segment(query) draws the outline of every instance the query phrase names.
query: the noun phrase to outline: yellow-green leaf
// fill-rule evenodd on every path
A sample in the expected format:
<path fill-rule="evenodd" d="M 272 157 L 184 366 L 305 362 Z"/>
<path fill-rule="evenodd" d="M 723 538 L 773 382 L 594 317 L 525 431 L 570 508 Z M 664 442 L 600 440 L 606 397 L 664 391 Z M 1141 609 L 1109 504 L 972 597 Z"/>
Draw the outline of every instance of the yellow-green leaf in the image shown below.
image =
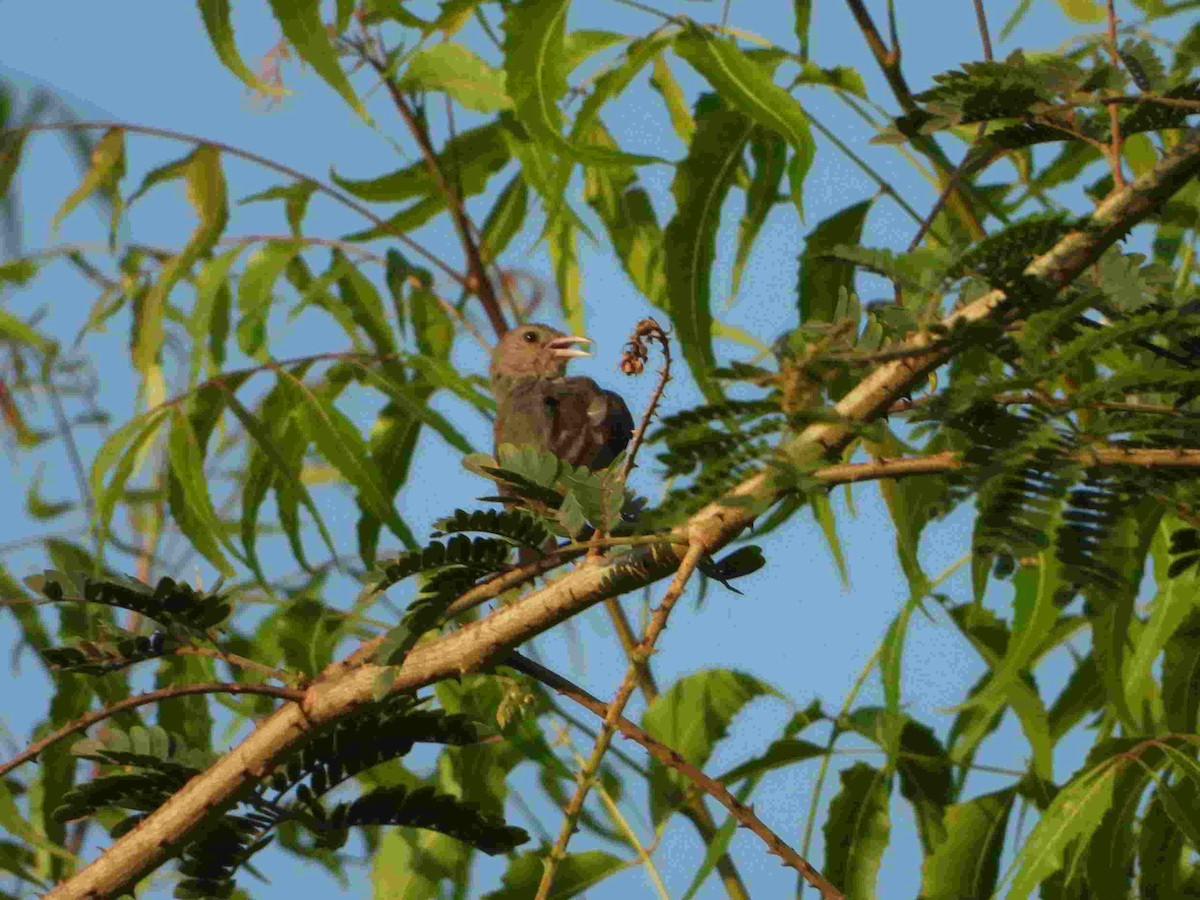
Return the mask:
<path fill-rule="evenodd" d="M 231 19 L 231 10 L 229 0 L 197 0 L 206 32 L 219 60 L 248 87 L 261 93 L 276 97 L 285 95 L 287 91 L 280 86 L 271 84 L 260 79 L 243 61 L 236 47 Z"/>
<path fill-rule="evenodd" d="M 63 219 L 82 202 L 98 190 L 105 188 L 115 194 L 116 185 L 125 173 L 125 159 L 124 128 L 110 128 L 92 150 L 90 165 L 79 185 L 64 201 L 52 219 L 52 230 L 57 230 Z"/>

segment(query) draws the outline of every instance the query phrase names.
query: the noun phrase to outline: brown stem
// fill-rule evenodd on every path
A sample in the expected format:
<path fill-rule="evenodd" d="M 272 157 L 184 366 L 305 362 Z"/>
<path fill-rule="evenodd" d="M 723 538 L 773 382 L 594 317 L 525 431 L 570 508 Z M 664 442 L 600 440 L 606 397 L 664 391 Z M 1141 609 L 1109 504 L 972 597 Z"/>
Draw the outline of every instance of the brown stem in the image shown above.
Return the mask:
<path fill-rule="evenodd" d="M 888 82 L 897 101 L 905 112 L 911 112 L 918 107 L 901 69 L 901 53 L 899 43 L 889 49 L 885 43 L 870 14 L 862 0 L 846 0 L 846 4 L 859 27 L 876 62 Z M 982 238 L 986 233 L 961 183 L 946 191 L 946 187 L 952 179 L 953 168 L 944 152 L 932 137 L 920 136 L 912 139 L 913 145 L 933 163 L 943 184 L 943 188 L 974 239 Z"/>
<path fill-rule="evenodd" d="M 419 146 L 431 177 L 445 196 L 468 266 L 468 277 L 464 287 L 478 297 L 497 337 L 502 337 L 508 328 L 495 287 L 487 271 L 474 235 L 474 230 L 461 197 L 448 181 L 439 164 L 436 153 L 427 129 L 409 104 L 403 92 L 391 75 L 385 62 L 368 53 L 363 56 L 382 79 L 398 112 Z"/>
<path fill-rule="evenodd" d="M 958 187 L 963 177 L 967 173 L 968 165 L 973 162 L 972 169 L 977 169 L 982 164 L 987 164 L 988 159 L 972 161 L 971 150 L 977 145 L 986 132 L 987 125 L 984 121 L 978 127 L 971 145 L 944 185 L 934 205 L 919 227 L 908 248 L 910 253 L 917 248 L 929 230 L 934 220 L 952 194 Z M 982 0 L 973 0 L 985 58 L 990 63 L 993 59 L 993 50 L 985 11 Z"/>
<path fill-rule="evenodd" d="M 591 754 L 579 776 L 579 783 L 565 810 L 564 821 L 557 839 L 545 861 L 545 867 L 535 900 L 546 900 L 549 896 L 558 866 L 565 857 L 567 846 L 576 829 L 578 820 L 588 793 L 615 731 L 616 723 L 637 685 L 637 669 L 631 666 L 608 709 Z M 668 616 L 682 594 L 693 571 L 707 550 L 702 542 L 690 546 L 659 606 L 654 612 L 636 652 L 643 659 L 647 658 L 665 627 Z"/>
<path fill-rule="evenodd" d="M 670 381 L 672 360 L 669 340 L 666 334 L 653 319 L 645 319 L 638 323 L 632 343 L 640 344 L 642 340 L 654 340 L 659 343 L 664 357 L 657 385 L 646 407 L 639 425 L 632 436 L 621 474 L 621 485 L 625 484 L 635 464 L 636 456 L 643 442 L 651 420 L 661 399 L 667 383 Z"/>
<path fill-rule="evenodd" d="M 1144 403 L 1131 401 L 1099 401 L 1094 403 L 1078 404 L 1069 398 L 1059 398 L 1032 392 L 1001 394 L 992 397 L 992 402 L 1005 405 L 1034 405 L 1054 408 L 1123 411 L 1148 414 L 1158 414 L 1179 417 L 1183 412 L 1173 405 Z M 925 405 L 938 395 L 931 394 L 916 398 L 906 398 L 898 401 L 889 408 L 888 415 L 900 414 Z"/>
<path fill-rule="evenodd" d="M 183 656 L 189 655 L 222 660 L 232 666 L 258 672 L 288 685 L 295 685 L 303 679 L 300 675 L 276 669 L 270 666 L 245 657 L 214 648 L 189 646 L 176 648 L 171 654 Z"/>
<path fill-rule="evenodd" d="M 844 900 L 843 894 L 756 816 L 752 807 L 742 803 L 720 782 L 689 763 L 675 750 L 662 743 L 622 716 L 611 716 L 612 707 L 563 677 L 516 652 L 512 652 L 505 658 L 505 664 L 535 679 L 586 708 L 607 722 L 611 719 L 614 728 L 643 747 L 663 764 L 677 771 L 727 809 L 739 822 L 762 840 L 770 853 L 780 857 L 783 863 L 797 870 L 806 881 L 820 892 L 823 900 Z"/>
<path fill-rule="evenodd" d="M 843 484 L 874 480 L 944 473 L 964 469 L 966 465 L 958 454 L 949 451 L 924 457 L 889 459 L 879 459 L 866 463 L 842 464 L 825 467 L 812 473 L 814 477 L 830 483 Z M 1118 447 L 1091 447 L 1076 451 L 1073 456 L 1076 461 L 1085 466 L 1106 467 L 1124 466 L 1151 469 L 1187 469 L 1200 468 L 1200 449 L 1142 449 Z"/>
<path fill-rule="evenodd" d="M 298 689 L 239 683 L 205 683 L 170 687 L 133 696 L 86 715 L 35 742 L 9 761 L 0 765 L 0 779 L 25 762 L 30 761 L 49 746 L 100 721 L 127 710 L 166 699 L 182 696 L 219 693 L 238 694 L 257 694 L 295 701 L 303 700 L 304 692 Z"/>

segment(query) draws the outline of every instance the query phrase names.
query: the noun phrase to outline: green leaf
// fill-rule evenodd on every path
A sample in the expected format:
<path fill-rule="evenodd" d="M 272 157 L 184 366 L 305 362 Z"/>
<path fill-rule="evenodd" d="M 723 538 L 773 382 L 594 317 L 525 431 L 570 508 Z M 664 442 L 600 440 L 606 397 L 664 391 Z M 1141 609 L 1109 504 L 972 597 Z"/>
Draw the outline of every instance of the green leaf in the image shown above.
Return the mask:
<path fill-rule="evenodd" d="M 206 440 L 223 406 L 220 389 L 214 386 L 193 394 L 193 413 L 185 416 L 177 406 L 172 408 L 167 444 L 169 468 L 168 497 L 173 518 L 193 547 L 226 577 L 233 577 L 234 571 L 219 548 L 225 531 L 214 506 L 208 488 L 208 476 L 204 469 Z M 234 391 L 247 376 L 243 375 L 233 380 L 230 389 Z"/>
<path fill-rule="evenodd" d="M 397 537 L 406 542 L 415 542 L 411 532 L 395 510 L 390 497 L 385 490 L 382 475 L 371 458 L 366 443 L 351 421 L 321 394 L 298 381 L 292 381 L 296 402 L 302 405 L 302 419 L 308 438 L 356 491 L 360 506 L 374 515 L 387 525 Z"/>
<path fill-rule="evenodd" d="M 282 87 L 262 81 L 243 61 L 236 47 L 231 19 L 231 10 L 229 0 L 197 0 L 206 32 L 219 60 L 250 89 L 271 96 L 281 96 L 287 93 Z"/>
<path fill-rule="evenodd" d="M 947 807 L 945 814 L 945 839 L 926 856 L 922 866 L 921 897 L 925 900 L 959 900 L 966 897 L 992 897 L 996 887 L 1009 819 L 1015 795 L 1014 789 L 1008 788 Z"/>
<path fill-rule="evenodd" d="M 779 198 L 779 188 L 786 168 L 787 146 L 782 138 L 771 132 L 757 130 L 750 140 L 750 152 L 754 165 L 754 173 L 746 193 L 745 211 L 739 224 L 737 249 L 733 267 L 730 303 L 736 298 L 744 270 L 754 244 L 769 214 Z"/>
<path fill-rule="evenodd" d="M 976 708 L 989 714 L 977 716 L 962 734 L 961 741 L 968 745 L 975 745 L 990 723 L 992 713 L 1008 701 L 1020 683 L 1021 675 L 1038 657 L 1044 637 L 1058 617 L 1058 608 L 1055 604 L 1056 595 L 1062 586 L 1061 568 L 1053 551 L 1040 554 L 1038 565 L 1021 568 L 1013 578 L 1013 633 L 1001 659 L 992 664 L 991 676 L 982 689 L 960 708 Z"/>
<path fill-rule="evenodd" d="M 485 263 L 494 263 L 509 245 L 525 223 L 528 208 L 529 188 L 523 177 L 518 172 L 501 192 L 485 220 L 481 230 L 480 253 Z"/>
<path fill-rule="evenodd" d="M 826 747 L 804 740 L 790 737 L 776 740 L 769 744 L 765 752 L 721 774 L 716 780 L 728 785 L 747 778 L 756 778 L 768 772 L 810 759 L 826 755 L 828 751 Z"/>
<path fill-rule="evenodd" d="M 666 280 L 662 231 L 648 193 L 638 181 L 633 168 L 607 167 L 590 167 L 585 171 L 584 192 L 586 201 L 600 219 L 607 233 L 610 244 L 625 271 L 639 292 L 653 305 L 661 309 L 666 309 Z"/>
<path fill-rule="evenodd" d="M 115 193 L 117 184 L 124 175 L 126 165 L 124 128 L 109 128 L 93 148 L 89 168 L 85 173 L 79 185 L 63 202 L 51 220 L 51 229 L 56 232 L 64 218 L 86 199 L 99 190 L 106 190 L 110 195 Z"/>
<path fill-rule="evenodd" d="M 813 0 L 794 0 L 793 4 L 794 14 L 794 31 L 797 37 L 799 45 L 799 55 L 802 60 L 807 60 L 809 51 L 809 32 L 811 20 Z"/>
<path fill-rule="evenodd" d="M 891 782 L 885 774 L 865 763 L 858 763 L 841 773 L 841 790 L 832 801 L 824 829 L 826 858 L 823 874 L 847 896 L 860 900 L 876 897 L 876 883 L 881 861 L 889 839 L 890 825 L 888 809 Z"/>
<path fill-rule="evenodd" d="M 724 101 L 762 126 L 779 134 L 799 153 L 811 154 L 813 140 L 807 117 L 799 105 L 786 90 L 776 85 L 768 71 L 748 56 L 731 40 L 718 37 L 692 23 L 675 40 L 676 51 L 716 89 Z"/>
<path fill-rule="evenodd" d="M 823 256 L 834 247 L 843 244 L 856 245 L 860 242 L 864 223 L 872 201 L 865 201 L 849 207 L 820 222 L 807 237 L 800 261 L 798 292 L 799 315 L 802 323 L 834 321 L 841 296 L 852 294 L 854 285 L 854 264 Z"/>
<path fill-rule="evenodd" d="M 199 379 L 205 360 L 206 346 L 209 371 L 219 371 L 225 360 L 225 342 L 229 329 L 229 317 L 232 295 L 229 285 L 229 274 L 233 265 L 247 245 L 241 244 L 206 261 L 199 270 L 195 279 L 196 298 L 187 326 L 193 345 L 188 384 L 193 387 Z"/>
<path fill-rule="evenodd" d="M 712 346 L 711 275 L 722 208 L 741 162 L 743 150 L 754 128 L 753 122 L 742 114 L 731 110 L 713 109 L 698 117 L 696 134 L 685 160 L 679 165 L 672 187 L 678 209 L 665 231 L 667 290 L 670 314 L 684 355 L 699 386 L 711 402 L 719 402 L 723 396 L 710 374 L 715 364 Z"/>
<path fill-rule="evenodd" d="M 239 201 L 239 205 L 279 199 L 284 201 L 285 215 L 293 236 L 300 238 L 303 221 L 311 198 L 317 188 L 316 183 L 311 181 L 300 181 L 290 184 L 275 186 L 246 197 Z"/>
<path fill-rule="evenodd" d="M 930 728 L 906 715 L 878 707 L 864 707 L 852 712 L 848 723 L 851 728 L 879 745 L 888 755 L 888 770 L 899 773 L 901 794 L 913 807 L 924 852 L 930 853 L 945 837 L 943 818 L 945 809 L 953 798 L 953 765 L 943 746 Z"/>
<path fill-rule="evenodd" d="M 1147 714 L 1152 707 L 1151 701 L 1157 693 L 1153 667 L 1168 642 L 1195 608 L 1195 600 L 1200 582 L 1200 573 L 1195 568 L 1173 579 L 1163 578 L 1167 554 L 1168 528 L 1166 524 L 1160 524 L 1158 531 L 1161 543 L 1157 556 L 1162 560 L 1158 579 L 1159 589 L 1151 605 L 1149 618 L 1133 640 L 1133 650 L 1125 659 L 1121 680 L 1128 708 L 1140 718 L 1143 729 L 1149 731 L 1154 725 Z"/>
<path fill-rule="evenodd" d="M 1200 669 L 1200 610 L 1193 610 L 1165 644 L 1162 668 L 1162 695 L 1166 727 L 1176 733 L 1194 733 L 1197 729 L 1200 706 L 1200 677 L 1196 677 Z"/>
<path fill-rule="evenodd" d="M 1075 21 L 1083 23 L 1094 23 L 1103 21 L 1105 14 L 1103 6 L 1098 0 L 1057 0 L 1058 4 L 1065 14 Z"/>
<path fill-rule="evenodd" d="M 90 484 L 96 507 L 95 518 L 100 543 L 104 543 L 116 504 L 123 497 L 126 484 L 147 446 L 156 435 L 159 427 L 165 422 L 170 411 L 169 407 L 157 407 L 134 418 L 107 438 L 95 455 L 90 476 Z M 111 480 L 106 484 L 105 479 L 111 469 L 113 473 Z"/>
<path fill-rule="evenodd" d="M 505 77 L 503 72 L 491 66 L 462 44 L 450 42 L 423 48 L 412 56 L 398 83 L 404 90 L 444 92 L 466 108 L 482 113 L 490 113 L 511 107 L 512 103 L 505 90 Z"/>
<path fill-rule="evenodd" d="M 331 556 L 337 556 L 336 547 L 316 505 L 300 477 L 299 466 L 290 461 L 277 439 L 276 433 L 261 420 L 253 415 L 238 399 L 234 390 L 223 383 L 218 383 L 226 393 L 224 403 L 238 419 L 264 457 L 271 462 L 273 469 L 263 469 L 271 474 L 276 482 L 284 482 L 309 512 Z M 250 560 L 255 559 L 254 546 L 259 530 L 255 527 L 257 505 L 244 503 L 242 529 L 243 545 Z M 299 534 L 290 536 L 294 544 L 299 542 Z M 264 402 L 264 413 L 270 412 L 268 405 Z M 248 523 L 245 517 L 248 512 L 252 517 Z M 246 492 L 251 490 L 248 478 Z"/>
<path fill-rule="evenodd" d="M 55 344 L 35 329 L 8 311 L 0 308 L 0 338 L 15 343 L 29 346 L 41 352 L 49 351 Z"/>
<path fill-rule="evenodd" d="M 764 695 L 780 696 L 771 686 L 747 674 L 729 670 L 713 669 L 695 673 L 681 679 L 652 702 L 643 715 L 643 727 L 653 736 L 681 754 L 688 762 L 703 768 L 718 742 L 724 738 L 733 719 L 751 700 Z M 674 810 L 677 797 L 687 791 L 688 782 L 678 773 L 655 763 L 650 782 L 652 819 L 658 825 Z"/>
<path fill-rule="evenodd" d="M 505 37 L 504 49 L 507 84 L 517 118 L 536 140 L 543 142 L 556 152 L 581 162 L 597 165 L 638 165 L 658 161 L 655 157 L 631 154 L 605 147 L 580 146 L 562 136 L 562 116 L 557 105 L 567 92 L 568 60 L 564 41 L 566 16 L 571 0 L 524 0 L 510 6 L 504 22 Z"/>
<path fill-rule="evenodd" d="M 463 196 L 470 196 L 483 191 L 491 175 L 503 168 L 510 158 L 503 136 L 505 128 L 496 122 L 461 132 L 446 142 L 436 157 L 439 168 Z M 428 165 L 424 160 L 382 176 L 361 180 L 344 178 L 331 171 L 331 178 L 339 186 L 361 199 L 378 202 L 399 202 L 418 197 L 442 196 L 439 187 L 431 181 Z"/>
<path fill-rule="evenodd" d="M 547 896 L 549 900 L 567 900 L 580 894 L 625 867 L 623 860 L 609 853 L 597 850 L 569 854 L 559 862 L 553 887 Z M 482 900 L 526 900 L 536 894 L 544 869 L 544 855 L 540 852 L 529 852 L 522 855 L 510 863 L 504 874 L 502 887 L 483 896 Z"/>
<path fill-rule="evenodd" d="M 598 52 L 627 40 L 626 36 L 618 33 L 593 29 L 582 29 L 565 34 L 563 53 L 565 71 L 569 73 Z"/>
<path fill-rule="evenodd" d="M 322 18 L 320 0 L 269 0 L 272 11 L 281 28 L 286 39 L 296 51 L 300 59 L 309 64 L 318 75 L 331 87 L 369 124 L 372 120 L 359 100 L 341 67 L 338 56 Z"/>
<path fill-rule="evenodd" d="M 352 320 L 368 337 L 377 353 L 382 357 L 392 357 L 398 350 L 394 332 L 385 312 L 382 299 L 374 286 L 346 256 L 339 248 L 332 252 L 331 267 L 336 267 L 340 274 L 338 281 L 338 297 L 342 306 L 349 310 Z"/>
<path fill-rule="evenodd" d="M 209 251 L 223 230 L 228 219 L 226 185 L 220 165 L 220 152 L 212 145 L 202 144 L 189 156 L 184 173 L 187 195 L 198 216 L 198 225 L 182 251 L 164 265 L 158 279 L 146 295 L 135 324 L 134 363 L 144 374 L 156 365 L 164 337 L 164 323 L 167 297 L 175 285 L 199 258 Z"/>
<path fill-rule="evenodd" d="M 1065 851 L 1074 841 L 1088 839 L 1096 830 L 1104 816 L 1113 807 L 1113 788 L 1123 767 L 1115 761 L 1109 761 L 1086 772 L 1060 790 L 1028 836 L 1014 865 L 1015 871 L 1006 896 L 1007 900 L 1020 900 L 1032 896 L 1038 885 L 1061 868 Z"/>
<path fill-rule="evenodd" d="M 582 334 L 585 329 L 582 290 L 582 282 L 579 265 L 575 224 L 568 218 L 560 218 L 557 225 L 553 228 L 548 245 L 554 269 L 559 298 L 560 311 L 570 333 Z"/>
<path fill-rule="evenodd" d="M 238 306 L 241 316 L 237 326 L 238 345 L 247 356 L 256 357 L 266 346 L 268 317 L 274 296 L 274 285 L 289 263 L 303 249 L 299 243 L 287 241 L 271 241 L 256 249 L 248 259 L 238 285 Z"/>
<path fill-rule="evenodd" d="M 686 145 L 691 143 L 695 130 L 695 122 L 681 87 L 672 72 L 665 56 L 661 53 L 655 56 L 650 84 L 661 96 L 676 134 Z"/>

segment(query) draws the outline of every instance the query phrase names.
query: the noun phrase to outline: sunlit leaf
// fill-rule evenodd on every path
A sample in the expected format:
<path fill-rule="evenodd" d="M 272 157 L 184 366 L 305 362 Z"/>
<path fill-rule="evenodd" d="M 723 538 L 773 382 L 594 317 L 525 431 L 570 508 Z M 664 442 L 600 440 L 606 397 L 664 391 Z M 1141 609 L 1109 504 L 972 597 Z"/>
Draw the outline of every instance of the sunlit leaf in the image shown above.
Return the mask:
<path fill-rule="evenodd" d="M 568 61 L 564 43 L 566 16 L 571 0 L 525 0 L 510 7 L 504 23 L 505 35 L 504 49 L 507 84 L 517 117 L 537 140 L 545 142 L 557 152 L 581 162 L 599 165 L 609 164 L 638 165 L 656 161 L 654 157 L 632 154 L 610 148 L 581 146 L 564 138 L 562 132 L 562 117 L 558 104 L 567 92 Z"/>
<path fill-rule="evenodd" d="M 443 43 L 421 49 L 412 56 L 400 79 L 399 85 L 406 90 L 444 92 L 466 108 L 483 113 L 489 113 L 512 107 L 512 103 L 505 90 L 504 73 L 488 64 L 471 50 L 459 43 Z"/>
<path fill-rule="evenodd" d="M 868 900 L 877 896 L 876 889 L 879 869 L 890 835 L 889 805 L 890 781 L 884 773 L 865 763 L 857 763 L 840 774 L 842 789 L 833 799 L 824 828 L 826 852 L 826 861 L 822 871 L 823 875 L 842 890 L 846 896 Z"/>
<path fill-rule="evenodd" d="M 774 688 L 744 673 L 720 669 L 712 669 L 686 676 L 654 700 L 643 715 L 643 726 L 650 734 L 681 754 L 686 760 L 702 768 L 719 742 L 724 738 L 733 719 L 751 700 L 764 695 L 778 695 Z M 677 805 L 671 801 L 685 791 L 688 782 L 676 772 L 656 765 L 651 774 L 651 807 L 653 820 L 659 824 Z"/>
<path fill-rule="evenodd" d="M 269 0 L 272 11 L 282 30 L 285 38 L 295 49 L 298 55 L 364 119 L 370 122 L 370 117 L 356 95 L 340 64 L 336 50 L 321 16 L 321 5 L 319 0 Z"/>
<path fill-rule="evenodd" d="M 753 122 L 739 112 L 715 108 L 697 118 L 697 131 L 686 159 L 679 165 L 672 187 L 678 209 L 665 231 L 667 290 L 671 319 L 680 340 L 684 356 L 706 397 L 715 402 L 721 398 L 720 390 L 709 374 L 715 363 L 712 347 L 711 272 L 716 253 L 716 238 L 723 205 L 741 161 L 743 150 L 754 128 Z"/>
<path fill-rule="evenodd" d="M 203 22 L 210 41 L 219 60 L 250 89 L 272 96 L 280 96 L 287 93 L 282 87 L 262 81 L 243 61 L 236 47 L 231 19 L 231 10 L 229 0 L 197 0 Z"/>

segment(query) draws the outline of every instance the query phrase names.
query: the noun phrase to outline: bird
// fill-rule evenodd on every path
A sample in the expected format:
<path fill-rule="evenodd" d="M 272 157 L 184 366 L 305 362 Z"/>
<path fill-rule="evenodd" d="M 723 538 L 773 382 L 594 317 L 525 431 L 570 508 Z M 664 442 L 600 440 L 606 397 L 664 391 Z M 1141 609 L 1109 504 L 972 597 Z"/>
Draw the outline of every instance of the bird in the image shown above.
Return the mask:
<path fill-rule="evenodd" d="M 529 445 L 551 454 L 573 466 L 584 466 L 594 471 L 608 467 L 630 443 L 634 428 L 633 418 L 621 395 L 603 388 L 587 376 L 566 376 L 566 367 L 572 359 L 592 356 L 578 345 L 594 343 L 589 338 L 566 334 L 544 324 L 528 324 L 506 331 L 493 351 L 489 372 L 497 409 L 494 431 L 496 452 L 502 444 Z"/>
<path fill-rule="evenodd" d="M 498 459 L 500 445 L 529 445 L 573 466 L 583 466 L 593 471 L 609 467 L 629 444 L 634 430 L 633 417 L 621 395 L 603 388 L 587 376 L 565 376 L 567 366 L 573 358 L 590 357 L 592 353 L 578 345 L 594 343 L 587 337 L 566 334 L 544 324 L 528 324 L 506 331 L 493 351 L 489 373 L 497 408 L 494 429 L 495 452 Z M 526 565 L 538 559 L 538 551 L 525 546 L 518 551 L 518 563 Z M 542 549 L 543 553 L 557 546 L 552 537 Z M 513 492 L 500 483 L 500 495 L 511 496 Z"/>

